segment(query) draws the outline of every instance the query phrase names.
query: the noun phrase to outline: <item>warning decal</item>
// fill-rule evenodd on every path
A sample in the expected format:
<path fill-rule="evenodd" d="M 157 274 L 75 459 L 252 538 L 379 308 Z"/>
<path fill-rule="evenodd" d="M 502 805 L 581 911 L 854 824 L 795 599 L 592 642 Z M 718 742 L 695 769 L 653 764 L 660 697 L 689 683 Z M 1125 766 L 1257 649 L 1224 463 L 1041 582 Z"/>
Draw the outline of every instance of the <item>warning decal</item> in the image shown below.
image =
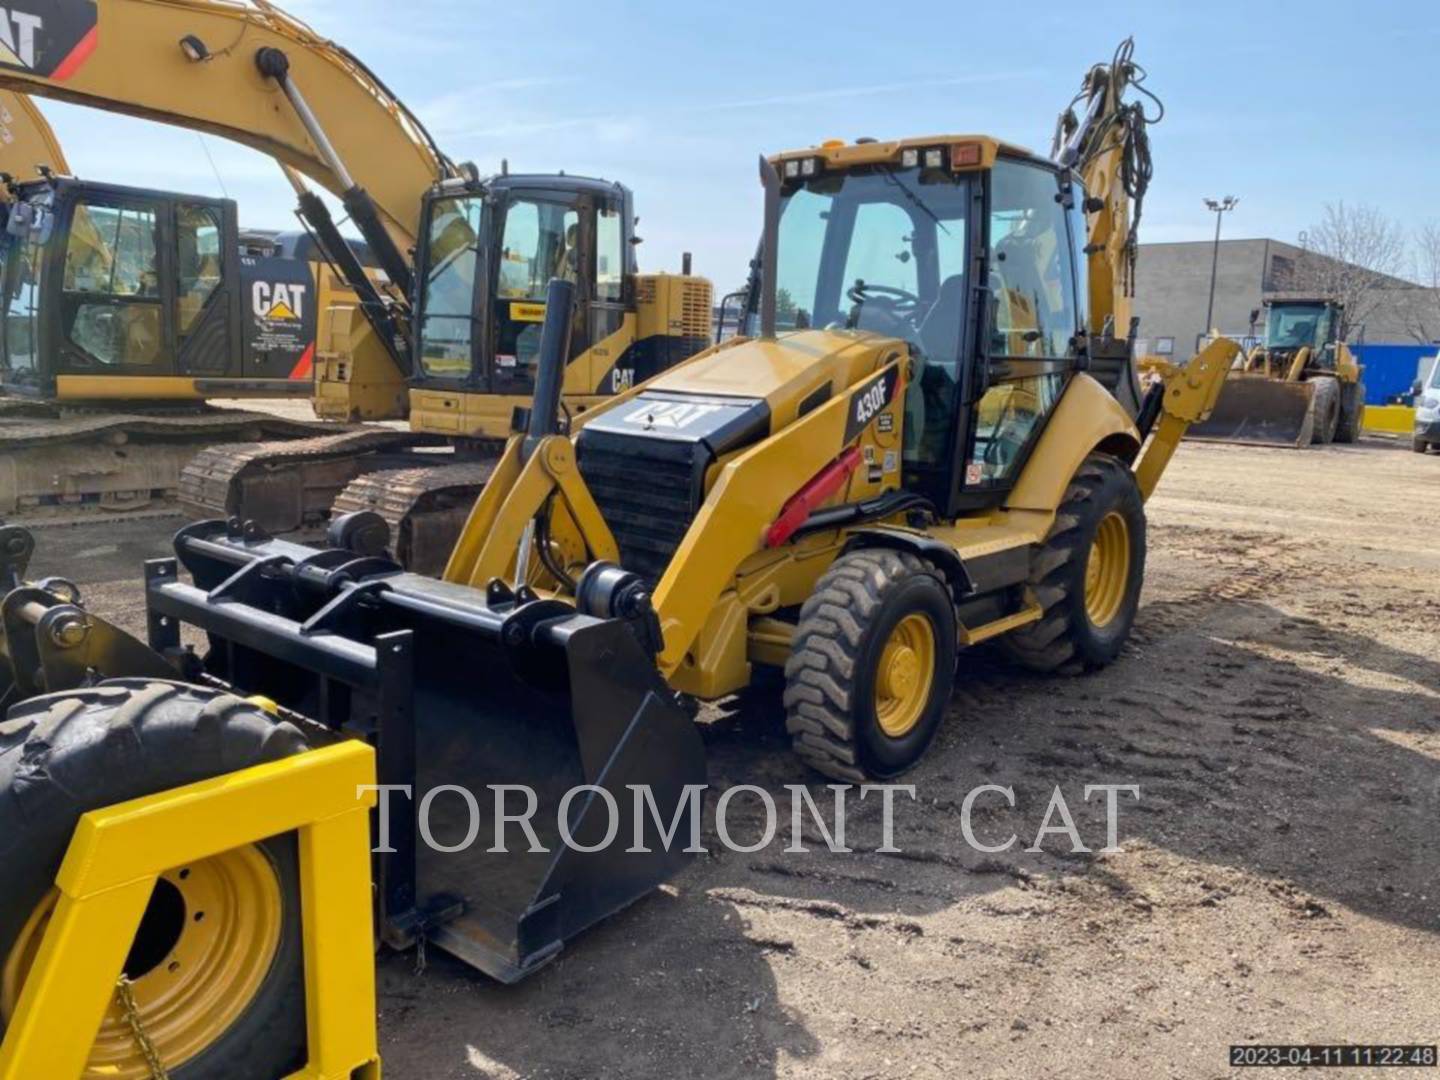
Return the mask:
<path fill-rule="evenodd" d="M 74 75 L 93 52 L 98 42 L 98 18 L 95 0 L 23 0 L 18 4 L 0 5 L 0 67 L 17 68 L 47 78 L 62 82 Z"/>

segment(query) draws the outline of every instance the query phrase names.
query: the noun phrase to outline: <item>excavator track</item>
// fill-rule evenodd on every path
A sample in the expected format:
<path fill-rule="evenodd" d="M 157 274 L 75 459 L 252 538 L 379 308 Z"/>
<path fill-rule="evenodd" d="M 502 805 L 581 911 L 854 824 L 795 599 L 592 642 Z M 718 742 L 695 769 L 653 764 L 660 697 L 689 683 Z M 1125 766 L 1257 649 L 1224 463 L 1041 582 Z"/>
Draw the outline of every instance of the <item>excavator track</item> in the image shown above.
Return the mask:
<path fill-rule="evenodd" d="M 200 447 L 227 441 L 298 438 L 336 430 L 336 424 L 289 419 L 264 412 L 232 409 L 80 409 L 24 399 L 0 398 L 0 516 L 41 523 L 58 520 L 88 520 L 111 514 L 174 512 L 184 466 Z"/>
<path fill-rule="evenodd" d="M 388 523 L 396 558 L 412 572 L 433 576 L 442 573 L 471 508 L 489 478 L 499 455 L 469 457 L 459 462 L 440 464 L 417 464 L 365 473 L 352 480 L 335 500 L 334 514 L 362 511 L 375 511 Z"/>
<path fill-rule="evenodd" d="M 381 428 L 348 428 L 338 433 L 291 441 L 239 443 L 215 446 L 197 455 L 186 465 L 180 479 L 180 501 L 186 510 L 202 517 L 240 517 L 276 534 L 322 523 L 330 516 L 332 503 L 348 483 L 374 464 L 375 455 L 440 443 L 440 438 Z"/>

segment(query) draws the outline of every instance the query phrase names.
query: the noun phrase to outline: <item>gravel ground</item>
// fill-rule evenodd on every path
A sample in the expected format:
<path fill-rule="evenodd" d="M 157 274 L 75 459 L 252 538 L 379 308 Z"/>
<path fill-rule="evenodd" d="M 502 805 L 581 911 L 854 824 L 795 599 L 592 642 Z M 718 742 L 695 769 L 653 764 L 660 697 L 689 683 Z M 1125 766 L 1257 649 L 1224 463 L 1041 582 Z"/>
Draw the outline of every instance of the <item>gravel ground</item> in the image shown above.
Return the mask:
<path fill-rule="evenodd" d="M 1304 452 L 1186 444 L 1150 506 L 1148 580 L 1133 642 L 1117 665 L 1085 679 L 1024 676 L 982 649 L 963 657 L 950 719 L 913 781 L 918 798 L 897 804 L 894 854 L 883 854 L 876 803 L 851 804 L 848 841 L 856 853 L 785 854 L 788 825 L 771 847 L 751 855 L 723 852 L 709 829 L 711 851 L 668 887 L 577 940 L 557 961 L 522 985 L 502 988 L 431 949 L 422 971 L 412 954 L 381 958 L 381 1029 L 386 1075 L 401 1080 L 626 1077 L 1215 1077 L 1227 1075 L 1231 1042 L 1440 1042 L 1440 839 L 1440 462 L 1380 441 Z M 139 560 L 165 553 L 172 519 L 42 529 L 37 571 L 77 577 L 95 609 L 139 629 Z M 820 785 L 788 755 L 774 696 L 756 691 L 703 713 L 712 784 Z M 1043 853 L 1025 852 L 1058 785 L 1091 852 L 1071 854 L 1063 837 L 1048 836 Z M 975 831 L 986 843 L 1020 835 L 1010 851 L 982 855 L 961 838 L 961 800 L 980 783 L 1014 786 L 1015 808 L 990 795 L 976 805 Z M 1138 784 L 1142 796 L 1119 804 L 1119 852 L 1104 854 L 1104 806 L 1083 801 L 1084 784 Z M 760 827 L 756 803 L 736 803 L 729 821 L 742 838 Z"/>

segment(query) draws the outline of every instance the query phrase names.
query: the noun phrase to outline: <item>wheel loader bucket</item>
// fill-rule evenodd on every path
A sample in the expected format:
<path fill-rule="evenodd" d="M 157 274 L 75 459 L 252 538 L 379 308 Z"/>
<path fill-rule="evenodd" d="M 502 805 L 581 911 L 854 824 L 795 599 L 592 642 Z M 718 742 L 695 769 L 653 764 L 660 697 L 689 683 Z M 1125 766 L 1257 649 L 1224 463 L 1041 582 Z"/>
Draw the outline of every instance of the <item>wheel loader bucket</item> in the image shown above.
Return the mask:
<path fill-rule="evenodd" d="M 195 584 L 179 582 L 174 560 L 159 560 L 146 567 L 152 645 L 175 656 L 182 622 L 208 631 L 207 673 L 243 693 L 258 694 L 328 726 L 375 741 L 381 784 L 410 786 L 412 793 L 381 793 L 386 808 L 377 825 L 382 935 L 393 946 L 424 938 L 503 982 L 516 981 L 554 956 L 569 938 L 646 894 L 685 865 L 705 779 L 704 751 L 696 728 L 659 675 L 651 656 L 628 621 L 583 616 L 567 605 L 494 586 L 487 593 L 402 572 L 387 560 L 275 541 L 214 523 L 187 528 L 176 540 L 176 552 Z"/>
<path fill-rule="evenodd" d="M 1311 444 L 1314 424 L 1314 386 L 1307 382 L 1292 382 L 1252 375 L 1232 374 L 1225 382 L 1219 398 L 1209 418 L 1190 426 L 1185 438 L 1198 440 L 1261 445 L 1303 447 Z"/>

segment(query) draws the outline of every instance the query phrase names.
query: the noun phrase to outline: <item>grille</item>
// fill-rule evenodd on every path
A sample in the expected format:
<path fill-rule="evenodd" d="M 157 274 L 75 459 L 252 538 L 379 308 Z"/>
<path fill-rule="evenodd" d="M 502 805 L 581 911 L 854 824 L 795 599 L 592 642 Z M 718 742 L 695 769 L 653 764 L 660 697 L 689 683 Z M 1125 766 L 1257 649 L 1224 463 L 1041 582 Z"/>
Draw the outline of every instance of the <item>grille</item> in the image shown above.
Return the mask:
<path fill-rule="evenodd" d="M 630 445 L 621 451 L 591 443 L 582 448 L 579 469 L 619 547 L 622 567 L 655 584 L 663 574 L 685 534 L 697 509 L 693 502 L 693 465 L 688 459 L 643 453 L 641 440 L 628 440 Z"/>
<path fill-rule="evenodd" d="M 681 316 L 683 324 L 682 334 L 687 337 L 709 339 L 712 319 L 712 288 L 709 282 L 701 279 L 691 279 L 684 282 L 682 286 Z"/>
<path fill-rule="evenodd" d="M 652 304 L 656 302 L 657 294 L 657 277 L 653 275 L 641 275 L 636 278 L 636 296 L 638 304 Z"/>

